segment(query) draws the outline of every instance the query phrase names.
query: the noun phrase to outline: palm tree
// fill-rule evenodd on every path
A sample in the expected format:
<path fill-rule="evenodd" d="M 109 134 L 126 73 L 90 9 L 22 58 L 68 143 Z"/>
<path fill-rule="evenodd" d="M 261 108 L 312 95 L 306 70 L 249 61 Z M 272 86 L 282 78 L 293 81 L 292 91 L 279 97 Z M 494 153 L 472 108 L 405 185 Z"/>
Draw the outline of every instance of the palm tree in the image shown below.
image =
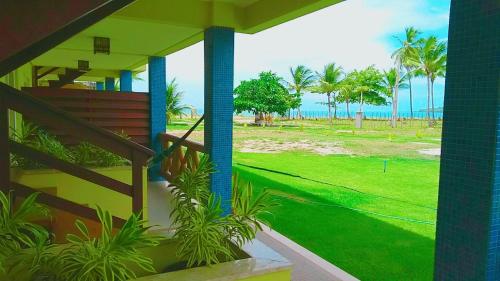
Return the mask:
<path fill-rule="evenodd" d="M 295 68 L 291 67 L 290 69 L 290 73 L 292 77 L 292 81 L 287 82 L 290 90 L 294 91 L 297 97 L 300 98 L 308 88 L 314 84 L 315 80 L 314 73 L 313 75 L 312 71 L 303 65 L 300 65 Z M 298 118 L 301 118 L 300 101 L 297 107 L 298 111 Z"/>
<path fill-rule="evenodd" d="M 183 92 L 178 90 L 178 85 L 175 78 L 169 83 L 167 83 L 166 95 L 166 99 L 167 109 L 166 107 L 167 115 L 167 123 L 170 124 L 174 116 L 180 116 L 181 118 L 184 113 L 184 110 L 192 108 L 185 104 L 181 104 L 183 95 Z"/>
<path fill-rule="evenodd" d="M 391 126 L 396 127 L 397 116 L 398 108 L 398 97 L 397 95 L 398 89 L 408 88 L 408 84 L 404 83 L 408 76 L 404 75 L 403 77 L 399 78 L 401 76 L 397 73 L 399 72 L 396 68 L 392 68 L 388 71 L 384 71 L 382 77 L 382 86 L 384 87 L 385 95 L 392 98 L 392 113 Z"/>
<path fill-rule="evenodd" d="M 334 62 L 326 65 L 321 73 L 317 73 L 318 81 L 317 85 L 311 88 L 312 92 L 316 93 L 325 94 L 327 95 L 328 117 L 331 124 L 332 120 L 331 107 L 332 103 L 331 99 L 333 94 L 334 117 L 336 120 L 337 105 L 336 94 L 340 89 L 340 85 L 342 80 L 343 72 L 343 67 L 337 66 Z"/>
<path fill-rule="evenodd" d="M 354 96 L 354 90 L 355 84 L 353 78 L 353 72 L 349 72 L 351 73 L 346 74 L 346 76 L 342 81 L 339 86 L 339 93 L 337 99 L 340 103 L 345 103 L 346 105 L 347 119 L 351 119 L 349 106 L 352 101 L 355 97 Z"/>
<path fill-rule="evenodd" d="M 401 39 L 398 37 L 395 38 L 400 42 L 401 47 L 396 50 L 392 55 L 393 58 L 400 58 L 401 64 L 405 69 L 409 85 L 410 114 L 410 120 L 413 119 L 413 104 L 412 83 L 412 79 L 415 75 L 415 72 L 418 67 L 418 45 L 420 41 L 418 38 L 421 32 L 413 27 L 406 27 L 405 30 L 405 38 Z"/>
<path fill-rule="evenodd" d="M 425 75 L 427 79 L 427 90 L 428 94 L 427 99 L 427 118 L 431 126 L 435 118 L 434 113 L 434 84 L 436 77 L 445 77 L 447 54 L 446 56 L 447 49 L 446 42 L 441 42 L 434 36 L 430 36 L 422 40 L 418 49 L 419 59 L 419 71 Z M 432 123 L 430 120 L 430 108 L 432 108 Z"/>

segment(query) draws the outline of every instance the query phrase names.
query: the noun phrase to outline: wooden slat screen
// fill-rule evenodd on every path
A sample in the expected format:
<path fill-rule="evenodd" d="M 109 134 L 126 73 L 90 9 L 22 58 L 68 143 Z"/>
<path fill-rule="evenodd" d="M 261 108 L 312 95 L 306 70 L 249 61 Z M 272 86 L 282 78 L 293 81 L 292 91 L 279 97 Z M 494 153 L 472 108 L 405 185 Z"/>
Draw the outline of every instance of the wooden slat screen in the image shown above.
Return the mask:
<path fill-rule="evenodd" d="M 23 88 L 24 91 L 55 106 L 60 108 L 76 117 L 81 118 L 92 123 L 97 126 L 115 132 L 123 132 L 129 136 L 135 142 L 145 146 L 149 147 L 149 122 L 150 120 L 149 97 L 148 93 L 130 92 L 114 92 L 76 89 L 57 89 L 45 87 L 34 87 L 32 88 Z M 75 144 L 75 140 L 59 131 L 55 128 L 50 128 L 52 133 L 57 134 L 66 144 Z"/>

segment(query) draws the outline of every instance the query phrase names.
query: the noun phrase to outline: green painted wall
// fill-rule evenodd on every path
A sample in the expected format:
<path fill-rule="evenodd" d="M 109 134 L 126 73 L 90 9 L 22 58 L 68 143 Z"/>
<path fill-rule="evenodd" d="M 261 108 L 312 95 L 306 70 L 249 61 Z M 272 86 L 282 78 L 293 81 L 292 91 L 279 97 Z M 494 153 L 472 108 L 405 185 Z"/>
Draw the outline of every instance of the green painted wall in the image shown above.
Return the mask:
<path fill-rule="evenodd" d="M 92 208 L 98 205 L 102 208 L 111 212 L 112 215 L 125 219 L 129 217 L 132 212 L 132 200 L 129 196 L 104 188 L 92 183 L 59 171 L 50 169 L 30 170 L 12 169 L 11 174 L 12 180 L 30 187 L 39 189 L 44 188 L 57 188 L 57 196 L 71 201 L 77 203 L 87 205 Z M 101 174 L 131 185 L 131 167 L 126 166 L 124 167 L 102 168 L 93 170 Z M 144 217 L 148 218 L 147 197 L 147 169 L 143 168 L 143 184 L 145 188 L 143 189 L 144 207 Z"/>

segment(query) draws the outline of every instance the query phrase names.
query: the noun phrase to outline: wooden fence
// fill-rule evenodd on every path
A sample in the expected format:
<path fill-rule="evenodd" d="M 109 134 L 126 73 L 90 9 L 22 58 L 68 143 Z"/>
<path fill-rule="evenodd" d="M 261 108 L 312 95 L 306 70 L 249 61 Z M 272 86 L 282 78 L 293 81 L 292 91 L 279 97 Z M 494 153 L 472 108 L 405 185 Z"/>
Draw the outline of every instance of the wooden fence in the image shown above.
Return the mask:
<path fill-rule="evenodd" d="M 115 92 L 74 89 L 59 89 L 44 87 L 34 87 L 32 88 L 23 88 L 24 91 L 67 112 L 75 117 L 83 119 L 99 127 L 118 133 L 123 133 L 129 136 L 131 140 L 142 145 L 149 147 L 149 124 L 150 120 L 149 97 L 148 93 L 128 92 Z M 75 139 L 56 128 L 50 128 L 51 133 L 55 134 L 66 144 L 75 144 Z"/>

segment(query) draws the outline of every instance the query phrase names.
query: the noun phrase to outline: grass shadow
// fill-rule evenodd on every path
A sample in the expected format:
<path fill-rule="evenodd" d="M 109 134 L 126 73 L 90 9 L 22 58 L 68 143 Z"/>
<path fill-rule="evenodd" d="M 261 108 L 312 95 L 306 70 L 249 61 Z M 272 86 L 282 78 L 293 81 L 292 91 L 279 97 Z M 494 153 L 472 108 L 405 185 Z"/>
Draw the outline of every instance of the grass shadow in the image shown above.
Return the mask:
<path fill-rule="evenodd" d="M 332 263 L 362 280 L 431 280 L 433 274 L 434 252 L 434 240 L 430 239 L 375 218 L 340 206 L 328 205 L 331 201 L 307 192 L 298 190 L 282 182 L 275 181 L 253 172 L 239 168 L 235 168 L 242 178 L 252 182 L 257 193 L 265 188 L 282 193 L 288 193 L 289 197 L 276 196 L 280 206 L 272 210 L 272 215 L 266 215 L 262 218 L 271 224 L 273 228 Z M 311 204 L 310 202 L 325 203 L 323 204 Z"/>

